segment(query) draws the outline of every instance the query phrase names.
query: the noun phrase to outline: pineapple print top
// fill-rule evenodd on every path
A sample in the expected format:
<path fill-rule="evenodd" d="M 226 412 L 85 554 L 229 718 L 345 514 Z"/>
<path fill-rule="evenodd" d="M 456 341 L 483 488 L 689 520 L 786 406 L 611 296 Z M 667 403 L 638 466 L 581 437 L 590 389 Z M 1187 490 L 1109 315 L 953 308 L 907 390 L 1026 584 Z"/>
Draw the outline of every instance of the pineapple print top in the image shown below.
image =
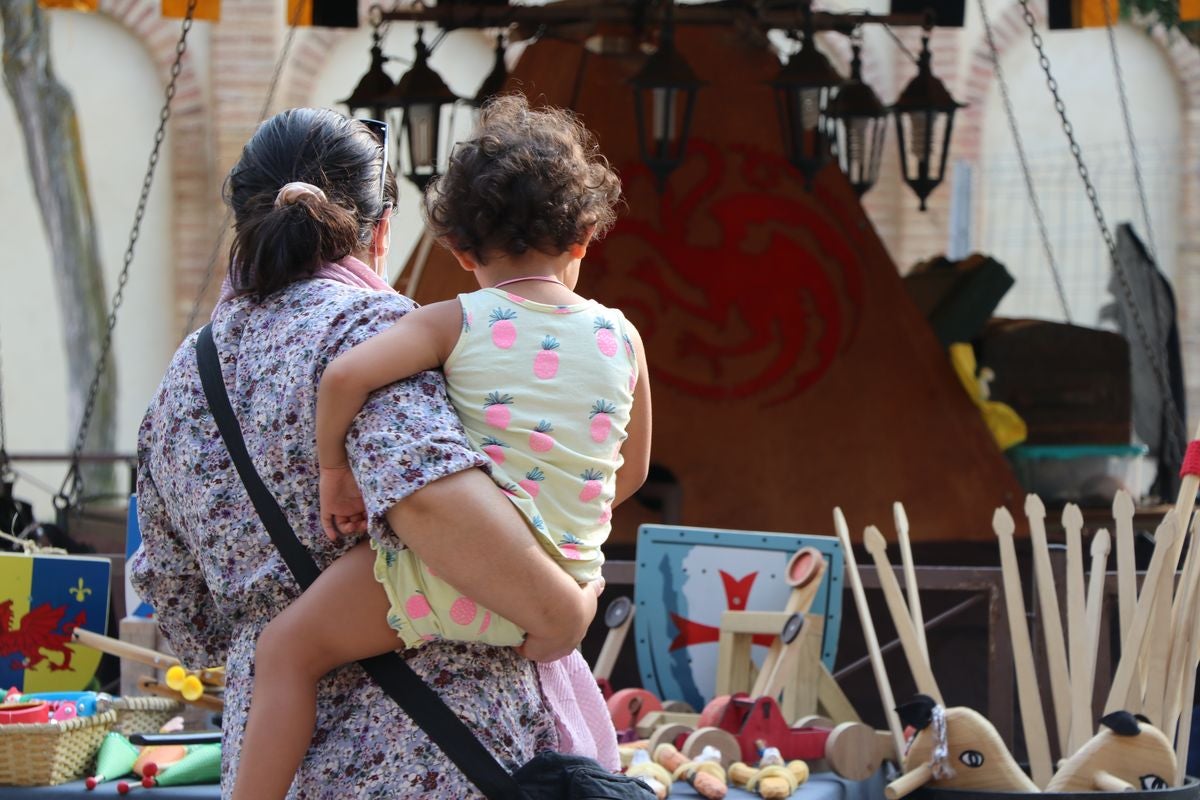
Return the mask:
<path fill-rule="evenodd" d="M 463 312 L 462 335 L 443 366 L 448 393 L 472 443 L 490 458 L 492 477 L 525 516 L 545 549 L 580 583 L 599 578 L 603 559 L 600 548 L 610 532 L 611 505 L 637 377 L 637 363 L 623 314 L 593 301 L 567 306 L 544 305 L 491 287 L 458 296 Z"/>

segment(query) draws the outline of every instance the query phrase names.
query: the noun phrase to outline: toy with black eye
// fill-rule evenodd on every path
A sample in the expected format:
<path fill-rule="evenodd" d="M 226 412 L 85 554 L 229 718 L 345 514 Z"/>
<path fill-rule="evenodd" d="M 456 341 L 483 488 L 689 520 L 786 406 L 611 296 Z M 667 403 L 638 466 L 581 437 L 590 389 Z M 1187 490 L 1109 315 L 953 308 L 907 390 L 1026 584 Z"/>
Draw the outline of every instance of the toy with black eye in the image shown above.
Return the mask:
<path fill-rule="evenodd" d="M 1146 722 L 1145 718 L 1119 710 L 1100 719 L 1102 729 L 1062 763 L 1046 788 L 1046 792 L 1064 792 L 1117 791 L 1166 789 L 1176 774 L 1176 759 L 1174 750 L 1164 734 Z"/>
<path fill-rule="evenodd" d="M 945 708 L 945 725 L 948 748 L 946 764 L 954 774 L 934 778 L 933 752 L 935 741 L 933 719 L 935 700 L 920 694 L 916 699 L 898 709 L 903 722 L 917 729 L 904 759 L 904 774 L 886 786 L 885 793 L 886 800 L 898 800 L 926 784 L 940 788 L 1030 793 L 1039 792 L 1038 788 L 1020 768 L 989 721 L 973 710 L 965 707 Z"/>

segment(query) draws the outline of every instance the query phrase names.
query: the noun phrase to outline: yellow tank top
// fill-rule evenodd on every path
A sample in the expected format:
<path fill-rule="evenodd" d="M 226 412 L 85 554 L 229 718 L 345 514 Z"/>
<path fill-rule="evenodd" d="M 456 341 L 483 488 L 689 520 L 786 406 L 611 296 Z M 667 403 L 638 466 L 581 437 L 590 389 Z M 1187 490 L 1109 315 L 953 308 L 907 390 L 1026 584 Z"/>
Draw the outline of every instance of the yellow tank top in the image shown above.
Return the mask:
<path fill-rule="evenodd" d="M 543 546 L 580 583 L 599 577 L 603 558 L 600 548 L 610 532 L 611 505 L 637 377 L 637 362 L 628 335 L 629 323 L 620 312 L 593 301 L 567 306 L 544 305 L 498 289 L 485 289 L 458 296 L 464 316 L 460 338 L 443 366 L 449 395 L 472 443 L 490 458 L 493 478 L 528 520 Z"/>

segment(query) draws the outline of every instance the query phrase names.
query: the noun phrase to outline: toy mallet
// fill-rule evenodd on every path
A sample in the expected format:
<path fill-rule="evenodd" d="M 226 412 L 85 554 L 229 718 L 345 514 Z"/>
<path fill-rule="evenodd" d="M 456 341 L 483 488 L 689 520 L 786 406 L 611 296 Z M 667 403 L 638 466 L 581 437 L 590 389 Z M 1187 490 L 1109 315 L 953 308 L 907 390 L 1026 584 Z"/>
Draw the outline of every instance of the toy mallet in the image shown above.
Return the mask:
<path fill-rule="evenodd" d="M 1006 605 L 1015 662 L 1020 709 L 1033 781 L 1039 788 L 1044 787 L 1052 777 L 1053 768 L 1027 625 L 1024 601 L 1013 537 L 1015 526 L 1012 516 L 1006 508 L 997 508 L 993 517 L 993 527 L 998 539 Z"/>
<path fill-rule="evenodd" d="M 846 575 L 849 580 L 873 672 L 895 748 L 894 752 L 901 755 L 904 751 L 905 741 L 890 683 L 866 598 L 852 547 L 847 523 L 840 508 L 835 508 L 833 513 L 835 531 L 842 548 Z"/>
<path fill-rule="evenodd" d="M 1070 677 L 1060 610 L 1044 524 L 1046 513 L 1043 503 L 1037 495 L 1031 494 L 1026 496 L 1025 513 L 1029 523 L 1034 573 L 1046 647 L 1047 662 L 1059 750 L 1064 754 L 1068 752 L 1071 718 L 1070 691 Z"/>

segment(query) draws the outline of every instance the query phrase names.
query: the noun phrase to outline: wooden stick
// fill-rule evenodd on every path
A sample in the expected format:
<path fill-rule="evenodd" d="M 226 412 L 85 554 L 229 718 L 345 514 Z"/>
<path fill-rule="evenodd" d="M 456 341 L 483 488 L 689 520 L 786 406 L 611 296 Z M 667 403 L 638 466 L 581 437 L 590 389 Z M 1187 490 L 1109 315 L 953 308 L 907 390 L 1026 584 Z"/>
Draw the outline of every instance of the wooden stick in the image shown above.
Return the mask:
<path fill-rule="evenodd" d="M 1185 778 L 1190 745 L 1191 723 L 1190 713 L 1188 713 L 1186 721 L 1181 719 L 1181 715 L 1177 714 L 1176 721 L 1184 723 L 1176 726 L 1176 773 L 1174 777 L 1174 786 L 1182 786 Z M 1192 666 L 1185 676 L 1181 696 L 1188 700 L 1182 706 L 1190 712 L 1192 705 L 1190 699 L 1194 696 L 1196 681 L 1196 663 L 1193 659 Z"/>
<path fill-rule="evenodd" d="M 1043 628 L 1059 752 L 1065 756 L 1069 746 L 1071 716 L 1070 693 L 1070 677 L 1060 610 L 1044 523 L 1046 513 L 1044 505 L 1037 495 L 1031 494 L 1026 496 L 1025 511 L 1030 527 L 1032 559 Z"/>
<path fill-rule="evenodd" d="M 593 667 L 593 677 L 606 680 L 610 678 L 617 659 L 635 615 L 635 607 L 625 596 L 611 602 L 605 614 L 605 621 L 609 629 L 602 647 Z"/>
<path fill-rule="evenodd" d="M 924 657 L 920 649 L 907 605 L 886 552 L 886 541 L 880 531 L 874 526 L 868 526 L 864 533 L 864 544 L 876 564 L 881 587 L 896 630 L 918 690 L 932 698 L 940 705 L 944 703 L 929 663 Z"/>
<path fill-rule="evenodd" d="M 1168 668 L 1164 707 L 1164 724 L 1159 727 L 1169 740 L 1176 741 L 1178 748 L 1181 744 L 1185 755 L 1188 748 L 1188 744 L 1177 739 L 1176 735 L 1182 716 L 1188 717 L 1184 727 L 1190 735 L 1190 715 L 1184 712 L 1192 707 L 1197 661 L 1200 657 L 1200 633 L 1195 629 L 1200 611 L 1200 592 L 1193 586 L 1179 621 L 1172 629 L 1184 642 L 1172 642 L 1171 658 Z M 1194 517 L 1192 536 L 1195 543 L 1195 528 L 1199 521 Z M 1186 581 L 1186 569 L 1182 580 Z"/>
<path fill-rule="evenodd" d="M 1178 592 L 1175 592 L 1174 574 L 1179 562 L 1179 557 L 1191 528 L 1191 517 L 1195 507 L 1196 494 L 1200 486 L 1200 476 L 1188 474 L 1183 477 L 1175 507 L 1180 534 L 1174 546 L 1170 563 L 1171 579 L 1159 584 L 1157 591 L 1158 605 L 1151 633 L 1153 639 L 1146 670 L 1147 680 L 1146 702 L 1144 712 L 1155 724 L 1165 728 L 1168 722 L 1164 719 L 1168 697 L 1180 691 L 1182 679 L 1179 675 L 1172 681 L 1169 672 L 1173 660 L 1170 649 L 1180 643 L 1174 641 L 1173 632 L 1181 630 L 1195 585 L 1200 576 L 1200 558 L 1196 558 L 1195 547 L 1189 547 Z M 1200 440 L 1200 427 L 1192 438 Z"/>
<path fill-rule="evenodd" d="M 1123 649 L 1133 617 L 1137 596 L 1136 571 L 1133 524 L 1135 509 L 1132 499 L 1128 492 L 1121 490 L 1115 494 L 1112 511 L 1115 523 L 1118 582 L 1119 620 L 1120 641 Z"/>
<path fill-rule="evenodd" d="M 1125 710 L 1135 713 L 1140 711 L 1140 695 L 1136 698 L 1131 697 L 1134 682 L 1147 638 L 1147 629 L 1156 596 L 1155 588 L 1162 580 L 1176 540 L 1180 537 L 1175 513 L 1173 509 L 1164 516 L 1155 534 L 1155 548 L 1146 574 L 1130 628 L 1128 641 L 1123 649 L 1104 710 L 1105 715 L 1116 711 Z M 1168 581 L 1173 579 L 1173 573 L 1166 573 Z"/>
<path fill-rule="evenodd" d="M 1095 719 L 1093 711 L 1094 682 L 1101 624 L 1108 556 L 1111 550 L 1111 537 L 1107 529 L 1100 529 L 1093 538 L 1090 550 L 1091 559 L 1086 607 L 1086 660 L 1080 675 L 1072 668 L 1072 687 L 1077 681 L 1085 684 L 1080 691 L 1086 702 L 1086 722 L 1081 722 L 1078 727 L 1095 735 Z M 1088 735 L 1080 746 L 1092 737 Z"/>
<path fill-rule="evenodd" d="M 863 586 L 852 547 L 847 523 L 840 508 L 835 508 L 833 514 L 836 534 L 842 548 L 846 575 L 849 579 L 867 650 L 887 722 L 898 754 L 903 754 L 905 747 L 905 741 L 894 698 Z"/>
<path fill-rule="evenodd" d="M 1072 723 L 1068 746 L 1062 753 L 1067 758 L 1079 749 L 1091 736 L 1091 718 L 1089 698 L 1084 694 L 1085 679 L 1083 675 L 1087 668 L 1087 649 L 1086 612 L 1082 539 L 1083 518 L 1078 505 L 1067 503 L 1062 514 L 1062 523 L 1064 528 L 1067 553 L 1066 591 L 1071 693 Z"/>
<path fill-rule="evenodd" d="M 177 657 L 80 628 L 76 628 L 72 633 L 72 640 L 86 646 L 122 659 L 144 664 L 163 671 L 177 665 L 183 666 Z M 208 669 L 192 670 L 203 683 L 210 686 L 224 686 L 225 678 L 223 669 Z"/>
<path fill-rule="evenodd" d="M 993 517 L 993 528 L 998 538 L 1007 612 L 1013 649 L 1022 722 L 1033 781 L 1040 788 L 1045 788 L 1053 774 L 1053 767 L 1027 624 L 1025 606 L 1013 537 L 1015 523 L 1008 509 L 1001 507 L 996 510 Z"/>
<path fill-rule="evenodd" d="M 905 582 L 906 595 L 914 628 L 917 634 L 919 644 L 925 660 L 929 662 L 929 656 L 918 585 L 917 584 L 909 534 L 909 523 L 904 506 L 896 501 L 893 505 L 894 523 L 896 528 Z"/>

